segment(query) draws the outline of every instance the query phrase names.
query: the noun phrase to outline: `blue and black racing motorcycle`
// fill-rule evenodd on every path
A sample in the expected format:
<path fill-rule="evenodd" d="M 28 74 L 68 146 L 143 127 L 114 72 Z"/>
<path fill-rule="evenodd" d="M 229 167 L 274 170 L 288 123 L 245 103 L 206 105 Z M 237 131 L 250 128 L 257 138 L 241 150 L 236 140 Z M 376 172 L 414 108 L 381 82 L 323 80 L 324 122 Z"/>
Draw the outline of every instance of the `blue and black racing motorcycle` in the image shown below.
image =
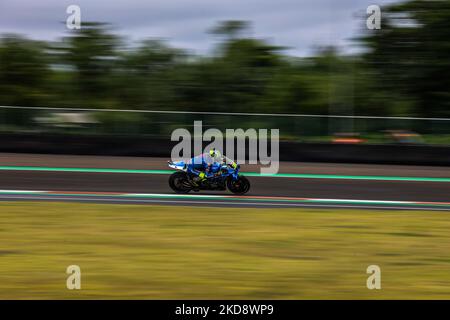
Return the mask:
<path fill-rule="evenodd" d="M 242 195 L 248 192 L 250 188 L 250 183 L 248 179 L 239 173 L 240 167 L 238 164 L 235 168 L 227 164 L 212 164 L 209 170 L 210 174 L 205 180 L 199 181 L 194 180 L 196 177 L 188 172 L 188 165 L 184 161 L 176 162 L 169 161 L 168 163 L 169 167 L 178 170 L 171 175 L 169 179 L 169 186 L 177 193 L 188 193 L 192 191 L 208 190 L 223 191 L 227 189 L 233 193 L 238 195 Z"/>

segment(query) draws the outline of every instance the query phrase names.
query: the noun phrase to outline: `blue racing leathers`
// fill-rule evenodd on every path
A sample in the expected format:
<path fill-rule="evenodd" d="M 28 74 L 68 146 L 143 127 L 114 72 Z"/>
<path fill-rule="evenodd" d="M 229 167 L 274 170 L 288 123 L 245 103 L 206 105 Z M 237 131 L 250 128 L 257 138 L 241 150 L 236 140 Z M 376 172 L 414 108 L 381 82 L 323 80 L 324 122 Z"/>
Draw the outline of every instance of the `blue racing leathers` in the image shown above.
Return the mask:
<path fill-rule="evenodd" d="M 224 156 L 216 156 L 214 157 L 206 153 L 204 153 L 191 159 L 188 163 L 187 172 L 195 176 L 197 176 L 202 180 L 210 177 L 214 175 L 214 172 L 211 172 L 211 167 L 220 167 L 221 164 L 230 164 L 234 169 L 238 165 L 233 161 Z"/>
<path fill-rule="evenodd" d="M 214 158 L 212 158 L 209 154 L 205 153 L 191 159 L 188 164 L 187 168 L 187 172 L 202 179 L 206 178 L 212 175 L 212 173 L 208 172 L 207 171 L 207 170 L 210 166 L 216 162 Z"/>

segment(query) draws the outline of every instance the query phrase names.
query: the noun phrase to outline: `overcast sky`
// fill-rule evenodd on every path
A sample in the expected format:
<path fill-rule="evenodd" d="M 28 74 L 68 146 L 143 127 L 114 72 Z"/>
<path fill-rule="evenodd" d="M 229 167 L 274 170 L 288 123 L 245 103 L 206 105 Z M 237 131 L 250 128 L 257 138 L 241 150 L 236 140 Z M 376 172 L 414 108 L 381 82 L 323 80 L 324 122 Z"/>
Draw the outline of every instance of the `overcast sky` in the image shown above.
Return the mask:
<path fill-rule="evenodd" d="M 272 44 L 290 47 L 288 54 L 303 56 L 311 54 L 317 46 L 336 45 L 346 52 L 354 52 L 350 39 L 358 34 L 365 23 L 358 15 L 364 15 L 368 5 L 373 4 L 381 5 L 398 1 L 394 0 L 228 0 L 221 1 L 215 0 L 0 0 L 0 33 L 19 33 L 35 39 L 52 40 L 68 34 L 65 24 L 67 18 L 66 9 L 71 3 L 81 6 L 82 21 L 95 21 L 112 23 L 115 32 L 125 36 L 131 41 L 148 38 L 166 38 L 172 45 L 191 50 L 196 53 L 204 54 L 209 52 L 217 39 L 206 31 L 219 21 L 226 20 L 248 20 L 252 22 L 252 36 L 269 40 Z"/>

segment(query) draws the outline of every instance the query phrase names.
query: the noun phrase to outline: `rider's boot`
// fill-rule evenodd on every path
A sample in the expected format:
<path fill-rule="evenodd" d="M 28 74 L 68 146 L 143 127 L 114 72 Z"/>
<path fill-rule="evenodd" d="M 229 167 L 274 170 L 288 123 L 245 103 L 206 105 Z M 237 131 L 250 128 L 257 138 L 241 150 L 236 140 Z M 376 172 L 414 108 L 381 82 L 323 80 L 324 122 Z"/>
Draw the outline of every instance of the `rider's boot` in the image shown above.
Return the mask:
<path fill-rule="evenodd" d="M 199 187 L 202 182 L 206 180 L 206 174 L 204 172 L 200 172 L 202 173 L 199 173 L 198 177 L 194 177 L 192 180 L 192 184 L 194 185 L 194 191 L 197 192 L 199 191 Z"/>

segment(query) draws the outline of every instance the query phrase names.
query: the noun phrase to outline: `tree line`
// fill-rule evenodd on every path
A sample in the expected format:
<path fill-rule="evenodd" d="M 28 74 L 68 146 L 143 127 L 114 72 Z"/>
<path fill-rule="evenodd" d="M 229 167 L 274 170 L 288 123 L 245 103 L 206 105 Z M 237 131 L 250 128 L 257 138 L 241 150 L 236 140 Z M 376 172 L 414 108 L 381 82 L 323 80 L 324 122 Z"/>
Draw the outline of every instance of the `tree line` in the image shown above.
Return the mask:
<path fill-rule="evenodd" d="M 96 22 L 84 23 L 81 29 L 58 41 L 52 42 L 36 41 L 17 35 L 3 35 L 0 42 L 0 105 L 72 107 L 77 108 L 100 108 L 237 112 L 376 115 L 391 116 L 450 117 L 450 1 L 429 1 L 411 0 L 383 8 L 382 30 L 366 30 L 356 41 L 362 49 L 359 54 L 343 55 L 333 47 L 319 48 L 314 56 L 306 57 L 295 57 L 286 54 L 283 47 L 275 46 L 264 40 L 248 37 L 244 31 L 251 26 L 246 21 L 224 21 L 209 31 L 221 40 L 210 56 L 194 55 L 180 48 L 175 48 L 161 40 L 145 40 L 134 46 L 125 45 L 125 41 L 110 31 L 110 25 Z"/>

